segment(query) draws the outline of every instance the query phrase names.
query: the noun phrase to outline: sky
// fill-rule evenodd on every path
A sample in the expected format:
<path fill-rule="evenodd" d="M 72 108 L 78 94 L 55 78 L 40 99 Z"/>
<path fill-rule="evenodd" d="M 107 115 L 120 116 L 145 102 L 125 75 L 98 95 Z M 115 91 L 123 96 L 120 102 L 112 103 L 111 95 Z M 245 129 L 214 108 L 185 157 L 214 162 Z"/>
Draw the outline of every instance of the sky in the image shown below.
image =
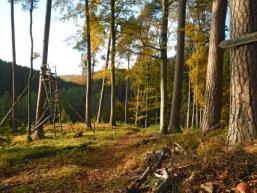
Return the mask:
<path fill-rule="evenodd" d="M 52 18 L 50 30 L 49 48 L 48 57 L 48 62 L 51 67 L 57 66 L 57 73 L 60 75 L 66 75 L 70 74 L 77 75 L 81 74 L 81 68 L 78 66 L 81 62 L 81 53 L 73 49 L 65 40 L 76 32 L 79 28 L 75 25 L 73 21 L 69 21 L 64 23 L 59 20 L 58 13 L 52 10 Z M 30 66 L 30 50 L 29 21 L 29 11 L 24 11 L 19 4 L 15 4 L 15 25 L 17 64 L 24 66 Z M 7 61 L 12 61 L 11 33 L 10 10 L 10 5 L 7 0 L 0 0 L 0 27 L 1 31 L 0 42 L 0 59 Z M 42 56 L 43 42 L 43 38 L 44 26 L 46 1 L 40 1 L 38 8 L 34 10 L 33 17 L 34 51 L 40 53 Z M 38 58 L 40 59 L 34 60 L 34 68 L 39 71 L 42 58 Z"/>
<path fill-rule="evenodd" d="M 56 66 L 58 75 L 80 75 L 82 70 L 80 66 L 81 60 L 81 53 L 73 49 L 65 40 L 74 34 L 80 29 L 72 20 L 63 22 L 59 20 L 59 13 L 53 9 L 52 12 L 52 17 L 50 31 L 50 35 L 48 57 L 48 64 L 52 67 Z M 29 68 L 30 62 L 30 49 L 29 24 L 29 11 L 24 11 L 19 4 L 15 4 L 15 18 L 16 52 L 17 65 L 28 66 Z M 1 31 L 0 42 L 0 59 L 7 61 L 12 61 L 11 33 L 10 10 L 10 5 L 7 0 L 0 0 L 0 27 Z M 46 1 L 40 1 L 38 8 L 33 11 L 33 20 L 34 52 L 38 52 L 42 56 L 44 26 Z M 174 45 L 177 43 L 174 39 L 169 41 L 170 49 L 168 52 L 168 56 L 170 57 L 175 55 Z M 41 57 L 34 61 L 34 68 L 39 71 L 42 59 Z M 96 70 L 100 69 L 105 63 L 98 59 L 99 64 L 97 65 Z M 118 65 L 124 63 L 121 59 L 117 64 Z M 227 26 L 229 23 L 229 15 L 226 21 Z"/>

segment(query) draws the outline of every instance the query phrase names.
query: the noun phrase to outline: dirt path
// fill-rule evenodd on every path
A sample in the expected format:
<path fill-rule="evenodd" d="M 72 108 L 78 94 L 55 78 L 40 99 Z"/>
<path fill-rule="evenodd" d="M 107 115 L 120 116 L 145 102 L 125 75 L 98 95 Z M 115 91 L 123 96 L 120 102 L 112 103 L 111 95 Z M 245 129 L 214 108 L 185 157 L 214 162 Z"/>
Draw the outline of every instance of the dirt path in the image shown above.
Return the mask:
<path fill-rule="evenodd" d="M 132 145 L 138 142 L 142 138 L 139 134 L 135 133 L 131 133 L 120 138 L 116 140 L 114 144 L 102 149 L 94 154 L 91 155 L 91 162 L 94 163 L 94 167 L 87 168 L 89 167 L 84 168 L 80 174 L 77 179 L 83 186 L 87 187 L 87 191 L 98 192 L 108 192 L 108 188 L 112 192 L 114 191 L 116 184 L 118 187 L 118 183 L 124 183 L 129 177 L 124 175 L 121 168 L 125 165 L 124 160 L 125 154 L 133 149 Z"/>

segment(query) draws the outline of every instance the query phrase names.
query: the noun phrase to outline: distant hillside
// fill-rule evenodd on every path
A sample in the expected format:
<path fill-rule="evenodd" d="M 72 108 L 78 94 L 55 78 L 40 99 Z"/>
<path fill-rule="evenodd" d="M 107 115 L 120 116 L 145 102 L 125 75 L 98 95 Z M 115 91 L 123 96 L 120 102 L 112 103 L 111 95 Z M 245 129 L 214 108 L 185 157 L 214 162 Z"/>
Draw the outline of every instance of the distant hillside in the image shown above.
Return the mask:
<path fill-rule="evenodd" d="M 85 85 L 86 81 L 86 77 L 81 75 L 61 75 L 60 78 L 65 81 L 67 82 L 74 83 L 80 85 Z"/>
<path fill-rule="evenodd" d="M 11 93 L 12 86 L 12 82 L 11 63 L 7 62 L 0 59 L 0 96 L 1 96 L 6 92 Z M 30 68 L 18 65 L 17 64 L 16 73 L 16 81 L 17 93 L 21 93 L 24 88 L 26 87 Z M 81 84 L 77 84 L 76 82 L 68 81 L 67 82 L 64 80 L 60 78 L 58 82 L 59 88 L 61 88 L 80 87 Z M 33 91 L 37 91 L 38 87 L 39 77 L 39 71 L 34 71 L 34 77 L 32 83 L 32 89 Z"/>

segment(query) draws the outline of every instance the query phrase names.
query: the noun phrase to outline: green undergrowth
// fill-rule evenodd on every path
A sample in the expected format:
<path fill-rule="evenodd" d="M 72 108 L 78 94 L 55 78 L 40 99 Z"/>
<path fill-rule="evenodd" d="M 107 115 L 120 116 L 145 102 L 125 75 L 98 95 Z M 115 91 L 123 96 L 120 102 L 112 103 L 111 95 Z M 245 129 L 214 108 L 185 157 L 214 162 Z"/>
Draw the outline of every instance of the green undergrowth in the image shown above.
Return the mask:
<path fill-rule="evenodd" d="M 63 132 L 58 132 L 56 138 L 51 130 L 47 130 L 45 139 L 33 141 L 27 144 L 25 135 L 21 135 L 13 136 L 11 144 L 7 147 L 0 147 L 0 192 L 4 192 L 8 189 L 12 190 L 15 189 L 15 192 L 49 192 L 65 190 L 67 192 L 86 192 L 86 187 L 96 190 L 101 183 L 101 188 L 106 188 L 111 189 L 112 185 L 118 188 L 122 185 L 127 184 L 129 180 L 129 176 L 123 175 L 130 173 L 137 168 L 144 168 L 144 159 L 147 152 L 160 150 L 163 147 L 170 146 L 175 142 L 181 145 L 187 152 L 191 152 L 201 156 L 213 155 L 222 148 L 220 144 L 222 140 L 221 136 L 225 135 L 225 131 L 215 131 L 204 136 L 199 129 L 184 129 L 181 133 L 168 135 L 159 135 L 158 126 L 152 126 L 146 129 L 133 127 L 128 125 L 123 126 L 122 125 L 112 128 L 104 129 L 98 128 L 95 132 L 91 131 L 83 131 L 78 137 L 74 137 L 75 133 L 68 129 Z M 102 180 L 95 177 L 99 180 L 91 184 L 82 185 L 81 180 L 87 171 L 107 170 L 112 168 L 119 172 L 116 174 L 124 177 L 113 179 L 105 184 L 101 180 L 107 181 L 104 176 Z M 8 180 L 8 186 L 1 184 L 1 180 Z M 109 155 L 112 150 L 114 154 Z"/>

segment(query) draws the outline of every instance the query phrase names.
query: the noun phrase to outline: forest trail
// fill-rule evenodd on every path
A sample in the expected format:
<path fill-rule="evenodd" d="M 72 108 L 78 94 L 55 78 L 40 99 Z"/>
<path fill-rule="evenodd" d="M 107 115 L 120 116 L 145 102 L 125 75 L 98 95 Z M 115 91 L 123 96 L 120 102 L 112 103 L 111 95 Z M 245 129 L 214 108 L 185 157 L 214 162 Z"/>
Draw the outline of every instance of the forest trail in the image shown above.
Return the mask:
<path fill-rule="evenodd" d="M 107 128 L 93 133 L 89 131 L 84 132 L 83 136 L 78 138 L 71 137 L 69 132 L 67 136 L 56 139 L 51 138 L 33 142 L 30 146 L 26 145 L 25 140 L 18 138 L 13 142 L 15 145 L 9 148 L 0 150 L 0 192 L 84 192 L 88 193 L 99 192 L 119 192 L 127 186 L 131 177 L 129 174 L 131 170 L 137 168 L 142 160 L 140 154 L 146 150 L 142 148 L 134 148 L 140 146 L 141 142 L 150 137 L 155 131 L 149 129 L 146 133 L 142 129 L 128 128 L 119 128 L 111 129 Z"/>

